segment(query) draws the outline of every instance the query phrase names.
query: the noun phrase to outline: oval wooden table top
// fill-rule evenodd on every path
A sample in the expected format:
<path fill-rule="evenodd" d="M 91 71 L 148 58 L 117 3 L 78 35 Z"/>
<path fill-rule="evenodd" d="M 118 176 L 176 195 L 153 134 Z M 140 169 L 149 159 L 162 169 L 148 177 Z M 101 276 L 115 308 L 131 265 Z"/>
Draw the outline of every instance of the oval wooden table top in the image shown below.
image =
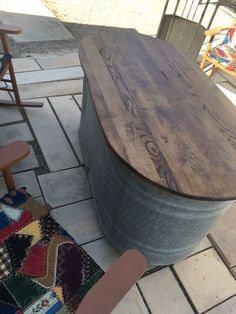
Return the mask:
<path fill-rule="evenodd" d="M 80 46 L 80 58 L 89 86 L 91 96 L 104 134 L 110 146 L 121 159 L 137 173 L 147 180 L 167 190 L 190 198 L 208 200 L 231 200 L 236 199 L 236 108 L 201 70 L 173 47 L 166 42 L 140 34 L 132 30 L 111 29 L 102 33 L 87 37 L 82 40 Z"/>

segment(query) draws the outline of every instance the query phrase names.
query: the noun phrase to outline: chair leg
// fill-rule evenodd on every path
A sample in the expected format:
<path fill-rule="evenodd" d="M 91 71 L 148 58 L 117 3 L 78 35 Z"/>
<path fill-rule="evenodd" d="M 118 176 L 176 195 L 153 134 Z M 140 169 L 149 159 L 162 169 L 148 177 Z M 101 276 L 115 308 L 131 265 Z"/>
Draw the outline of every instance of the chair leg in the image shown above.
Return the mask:
<path fill-rule="evenodd" d="M 21 105 L 21 101 L 18 88 L 15 75 L 13 66 L 12 61 L 10 61 L 9 66 L 9 72 L 11 81 L 14 94 L 16 103 L 17 105 Z"/>
<path fill-rule="evenodd" d="M 209 75 L 207 72 L 208 77 L 211 77 L 215 71 L 216 70 L 216 66 L 214 64 L 210 70 L 209 71 Z"/>
<path fill-rule="evenodd" d="M 2 170 L 2 171 L 4 178 L 7 189 L 9 192 L 15 189 L 15 185 L 12 173 L 10 168 L 9 167 Z"/>
<path fill-rule="evenodd" d="M 0 106 L 10 106 L 29 107 L 42 107 L 44 103 L 40 102 L 23 102 L 21 101 L 18 88 L 12 61 L 10 60 L 8 68 L 10 76 L 10 78 L 9 82 L 11 82 L 13 91 L 15 97 L 15 101 L 10 101 L 0 100 Z M 10 53 L 8 42 L 7 35 L 6 33 L 1 33 L 1 39 L 4 50 L 4 52 Z"/>
<path fill-rule="evenodd" d="M 205 52 L 201 62 L 200 64 L 200 68 L 203 69 L 204 67 L 204 65 L 206 61 L 208 53 L 211 48 L 213 40 L 214 40 L 214 36 L 211 36 L 211 37 L 208 44 Z"/>
<path fill-rule="evenodd" d="M 207 55 L 206 51 L 202 59 L 200 64 L 200 68 L 203 70 L 206 60 L 207 56 Z"/>
<path fill-rule="evenodd" d="M 19 91 L 15 75 L 13 66 L 12 61 L 10 61 L 9 66 L 10 81 L 11 81 L 13 91 L 15 99 L 15 103 L 14 101 L 1 101 L 0 99 L 0 105 L 16 106 L 23 107 L 42 107 L 44 103 L 40 102 L 22 102 L 19 93 Z"/>

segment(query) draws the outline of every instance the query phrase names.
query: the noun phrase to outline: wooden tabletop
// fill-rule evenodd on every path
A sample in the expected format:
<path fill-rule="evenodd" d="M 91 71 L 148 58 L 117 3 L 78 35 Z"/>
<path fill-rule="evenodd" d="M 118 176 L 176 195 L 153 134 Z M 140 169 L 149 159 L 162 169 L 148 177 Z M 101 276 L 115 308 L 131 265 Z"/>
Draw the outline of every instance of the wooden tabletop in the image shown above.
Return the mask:
<path fill-rule="evenodd" d="M 197 199 L 216 200 L 229 200 L 236 199 L 236 108 L 201 70 L 173 47 L 167 43 L 157 39 L 142 35 L 130 30 L 111 29 L 100 34 L 84 38 L 81 43 L 80 48 L 81 63 L 88 81 L 91 95 L 106 139 L 111 147 L 124 163 L 148 181 L 163 188 L 178 194 Z"/>

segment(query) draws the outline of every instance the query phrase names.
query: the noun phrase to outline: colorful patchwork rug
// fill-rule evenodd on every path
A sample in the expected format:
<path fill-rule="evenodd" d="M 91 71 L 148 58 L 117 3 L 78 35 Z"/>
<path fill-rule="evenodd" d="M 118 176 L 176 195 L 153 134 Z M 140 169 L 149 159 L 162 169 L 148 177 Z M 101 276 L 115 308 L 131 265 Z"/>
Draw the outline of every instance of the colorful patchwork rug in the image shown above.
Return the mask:
<path fill-rule="evenodd" d="M 86 293 L 97 280 L 103 275 L 103 271 L 91 258 L 66 232 L 51 216 L 48 211 L 37 203 L 27 192 L 25 187 L 5 195 L 0 201 L 0 314 L 33 314 L 74 313 Z"/>

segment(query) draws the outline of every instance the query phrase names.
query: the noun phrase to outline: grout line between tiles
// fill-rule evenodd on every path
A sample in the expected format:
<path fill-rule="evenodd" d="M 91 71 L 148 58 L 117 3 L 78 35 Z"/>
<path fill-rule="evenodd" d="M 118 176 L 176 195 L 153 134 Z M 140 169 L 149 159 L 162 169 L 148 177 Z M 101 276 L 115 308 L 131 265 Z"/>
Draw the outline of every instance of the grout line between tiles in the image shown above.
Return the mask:
<path fill-rule="evenodd" d="M 218 307 L 220 305 L 226 302 L 236 296 L 236 294 L 233 295 L 217 304 L 207 310 L 201 313 L 203 314 L 207 313 L 211 310 Z"/>
<path fill-rule="evenodd" d="M 230 269 L 235 266 L 230 267 L 230 265 L 229 267 L 230 262 L 227 257 L 220 248 L 220 247 L 215 240 L 214 237 L 209 234 L 209 239 L 212 244 L 212 245 L 216 252 L 219 256 L 223 263 L 227 268 L 228 269 Z"/>
<path fill-rule="evenodd" d="M 101 237 L 95 239 L 82 243 L 79 244 L 82 246 L 84 246 L 91 243 L 95 242 L 99 240 L 106 239 L 106 237 L 105 236 L 101 236 Z"/>
<path fill-rule="evenodd" d="M 41 69 L 41 70 L 45 70 L 43 68 L 37 60 L 38 59 L 33 58 L 33 59 L 36 63 Z"/>
<path fill-rule="evenodd" d="M 81 66 L 80 64 L 76 65 L 68 65 L 70 66 L 66 65 L 61 67 L 58 67 L 46 68 L 44 69 L 34 58 L 34 60 L 40 67 L 42 71 L 49 70 L 61 69 L 70 68 L 77 67 L 81 67 Z M 23 72 L 19 72 L 17 73 L 21 73 Z M 39 69 L 38 71 L 40 71 Z"/>
<path fill-rule="evenodd" d="M 60 120 L 50 100 L 50 97 L 47 97 L 47 99 L 49 103 L 50 107 L 54 114 L 65 136 L 67 141 L 73 152 L 79 164 L 80 167 L 82 163 L 81 162 L 78 157 L 72 144 L 69 137 L 68 136 L 63 126 L 63 125 Z M 71 96 L 73 99 L 72 95 L 68 95 L 69 98 Z"/>
<path fill-rule="evenodd" d="M 32 145 L 35 153 L 36 158 L 40 166 L 40 169 L 48 172 L 49 170 L 49 168 L 46 161 L 44 157 L 44 155 L 39 144 L 35 133 L 34 132 L 33 127 L 32 127 L 27 115 L 23 107 L 21 110 L 21 111 L 24 121 L 27 125 L 33 137 Z M 40 108 L 37 109 L 40 110 Z"/>
<path fill-rule="evenodd" d="M 185 289 L 184 285 L 178 276 L 178 275 L 173 266 L 174 265 L 170 265 L 169 267 L 176 280 L 180 287 L 182 291 L 185 296 L 191 307 L 194 312 L 194 313 L 198 314 L 198 312 L 194 305 L 194 304 L 187 292 L 186 287 Z"/>
<path fill-rule="evenodd" d="M 212 247 L 216 252 L 217 254 L 220 258 L 222 262 L 225 266 L 231 275 L 234 277 L 231 272 L 231 269 L 235 267 L 236 265 L 230 266 L 227 265 L 227 261 L 229 263 L 228 259 L 227 258 L 224 254 L 223 252 L 218 245 L 213 236 L 210 235 L 210 232 L 208 236 L 207 236 L 212 245 L 211 249 Z M 210 249 L 209 247 L 208 249 Z"/>
<path fill-rule="evenodd" d="M 78 67 L 82 68 L 81 64 L 73 65 L 67 65 L 60 67 L 56 67 L 48 68 L 44 69 L 39 63 L 36 59 L 30 59 L 36 62 L 35 63 L 40 67 L 40 69 L 30 70 L 17 71 L 17 73 L 15 70 L 15 73 L 19 74 L 20 73 L 38 72 L 43 71 L 49 71 L 53 70 L 51 71 L 58 69 L 62 69 Z M 18 60 L 22 58 L 14 58 L 16 59 L 12 59 L 14 60 L 18 59 Z M 8 72 L 5 74 L 9 74 Z M 13 65 L 14 67 L 14 64 Z"/>
<path fill-rule="evenodd" d="M 22 98 L 22 100 L 26 100 L 30 99 L 35 100 L 41 98 L 55 97 L 66 96 L 68 95 L 68 94 L 68 93 L 64 93 L 66 94 L 62 94 L 58 95 L 58 94 L 47 96 L 41 96 L 43 95 L 35 97 L 31 98 L 33 97 Z M 83 92 L 77 92 L 73 93 L 69 94 L 69 95 L 72 95 L 70 96 L 81 94 L 81 96 Z M 41 83 L 34 83 L 37 84 L 48 84 L 45 82 Z M 62 80 L 65 81 L 67 80 Z M 26 84 L 29 85 L 31 84 Z M 69 81 L 71 81 L 70 79 Z M 53 80 L 52 82 L 54 82 Z"/>
<path fill-rule="evenodd" d="M 92 195 L 91 197 L 80 200 L 79 200 L 72 202 L 61 205 L 59 205 L 54 207 L 53 206 L 51 210 L 57 209 L 62 207 L 78 203 L 89 200 L 93 199 Z M 46 201 L 46 196 L 45 199 Z M 43 193 L 42 195 L 44 195 Z"/>
<path fill-rule="evenodd" d="M 205 248 L 196 252 L 192 254 L 187 257 L 186 258 L 186 259 L 190 257 L 192 257 L 198 254 L 213 248 L 213 244 L 211 242 L 212 246 Z"/>
<path fill-rule="evenodd" d="M 72 97 L 73 99 L 77 105 L 81 113 L 82 111 L 82 106 L 80 106 L 80 105 L 77 101 L 75 97 L 73 97 L 77 94 L 73 94 Z M 83 95 L 83 93 L 80 94 Z"/>
<path fill-rule="evenodd" d="M 43 191 L 38 178 L 38 175 L 35 173 L 36 178 L 39 188 L 41 192 L 41 194 L 44 200 L 45 204 L 47 203 L 46 200 L 45 196 L 44 195 Z"/>
<path fill-rule="evenodd" d="M 145 296 L 144 296 L 142 291 L 138 283 L 136 283 L 136 286 L 138 290 L 145 305 L 149 314 L 152 314 L 152 312 L 149 306 L 147 300 L 146 302 Z"/>
<path fill-rule="evenodd" d="M 79 80 L 83 80 L 83 77 L 76 77 L 74 78 L 69 78 L 59 79 L 55 79 L 47 81 L 37 82 L 31 82 L 20 84 L 18 84 L 18 87 L 25 86 L 27 86 L 37 84 L 44 84 L 58 82 L 68 81 Z M 41 96 L 40 97 L 40 98 L 44 98 L 48 96 Z M 51 96 L 49 96 L 49 97 L 53 97 Z M 41 71 L 40 69 L 39 71 Z M 58 96 L 60 96 L 59 94 Z"/>
<path fill-rule="evenodd" d="M 15 74 L 25 73 L 32 72 L 38 72 L 42 71 L 41 67 L 40 69 L 29 70 L 17 71 L 14 69 Z M 14 65 L 13 63 L 13 67 L 16 67 Z"/>
<path fill-rule="evenodd" d="M 63 168 L 58 170 L 52 171 L 49 169 L 47 173 L 46 172 L 41 174 L 39 174 L 39 176 L 42 175 L 47 174 L 51 174 L 58 173 L 58 172 L 70 170 L 80 168 L 84 169 L 84 164 L 80 164 L 77 166 L 70 167 L 66 168 Z"/>
<path fill-rule="evenodd" d="M 156 266 L 146 271 L 141 278 L 143 278 L 159 271 L 168 267 L 168 265 L 159 265 L 161 266 Z"/>
<path fill-rule="evenodd" d="M 10 126 L 16 124 L 23 123 L 26 121 L 22 120 L 16 120 L 16 121 L 4 123 L 0 124 L 0 127 L 5 126 Z"/>

